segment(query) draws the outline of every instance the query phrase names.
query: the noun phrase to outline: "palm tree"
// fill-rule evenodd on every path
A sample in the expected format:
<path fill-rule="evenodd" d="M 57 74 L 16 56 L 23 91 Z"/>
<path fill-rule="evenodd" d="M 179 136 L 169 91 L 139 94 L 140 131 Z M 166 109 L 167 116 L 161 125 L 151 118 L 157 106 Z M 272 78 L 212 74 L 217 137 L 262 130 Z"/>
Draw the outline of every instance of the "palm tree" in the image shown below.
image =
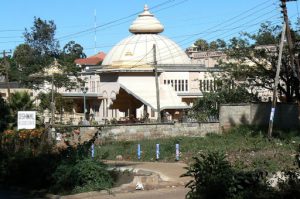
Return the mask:
<path fill-rule="evenodd" d="M 22 111 L 31 110 L 33 109 L 33 101 L 30 97 L 30 95 L 28 92 L 24 91 L 20 92 L 16 92 L 11 95 L 11 100 L 9 104 L 10 110 L 11 108 L 12 122 L 13 126 L 16 126 L 17 122 L 17 115 L 18 111 Z"/>

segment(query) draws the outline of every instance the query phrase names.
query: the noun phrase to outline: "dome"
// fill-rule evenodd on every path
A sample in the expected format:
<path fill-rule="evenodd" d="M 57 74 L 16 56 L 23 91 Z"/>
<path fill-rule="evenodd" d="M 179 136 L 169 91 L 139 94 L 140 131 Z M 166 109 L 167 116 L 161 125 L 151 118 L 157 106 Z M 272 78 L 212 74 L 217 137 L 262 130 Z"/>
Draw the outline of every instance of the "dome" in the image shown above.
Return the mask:
<path fill-rule="evenodd" d="M 124 39 L 114 46 L 106 56 L 102 64 L 102 65 L 114 68 L 135 68 L 139 67 L 141 68 L 148 67 L 153 65 L 154 56 L 153 45 L 156 44 L 156 56 L 157 64 L 164 64 L 168 65 L 181 64 L 191 64 L 191 61 L 182 49 L 173 41 L 166 37 L 159 34 L 158 33 L 162 32 L 164 29 L 163 25 L 148 11 L 148 7 L 146 5 L 143 11 L 133 23 L 128 30 L 134 34 Z"/>
<path fill-rule="evenodd" d="M 129 29 L 130 32 L 133 33 L 137 34 L 146 33 L 159 33 L 163 32 L 164 28 L 162 24 L 155 18 L 153 14 L 150 13 L 148 8 L 147 5 L 145 5 L 144 10 L 144 12 L 139 15 L 137 19 L 133 22 Z"/>

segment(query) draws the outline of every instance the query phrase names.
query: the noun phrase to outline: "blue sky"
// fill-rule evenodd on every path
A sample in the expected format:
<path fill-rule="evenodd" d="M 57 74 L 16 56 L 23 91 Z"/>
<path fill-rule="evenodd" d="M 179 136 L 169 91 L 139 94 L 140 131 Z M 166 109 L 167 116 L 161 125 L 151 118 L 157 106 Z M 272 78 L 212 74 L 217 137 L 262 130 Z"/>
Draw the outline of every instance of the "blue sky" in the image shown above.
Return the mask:
<path fill-rule="evenodd" d="M 86 55 L 91 55 L 95 53 L 94 30 L 89 31 L 79 34 L 79 32 L 90 29 L 94 27 L 94 12 L 96 9 L 96 22 L 98 27 L 96 31 L 96 52 L 101 51 L 108 52 L 117 42 L 131 34 L 128 31 L 129 26 L 136 17 L 135 13 L 143 11 L 144 4 L 148 4 L 151 10 L 160 21 L 165 26 L 165 30 L 162 34 L 170 38 L 179 44 L 183 49 L 191 45 L 196 39 L 201 38 L 211 41 L 219 38 L 227 40 L 236 35 L 241 31 L 254 32 L 258 29 L 260 23 L 264 21 L 271 21 L 274 25 L 281 24 L 282 20 L 279 5 L 279 0 L 217 0 L 211 1 L 195 0 L 101 0 L 11 0 L 1 2 L 2 11 L 0 13 L 1 22 L 0 25 L 0 50 L 5 50 L 14 49 L 17 45 L 23 42 L 22 34 L 25 28 L 31 28 L 34 16 L 39 17 L 45 20 L 53 20 L 57 26 L 56 38 L 60 41 L 60 45 L 63 46 L 69 41 L 73 40 L 82 45 L 85 49 Z M 295 23 L 299 14 L 300 6 L 300 2 L 288 2 L 288 12 L 292 23 Z M 120 20 L 113 23 L 109 22 Z M 107 23 L 111 25 L 103 25 Z"/>

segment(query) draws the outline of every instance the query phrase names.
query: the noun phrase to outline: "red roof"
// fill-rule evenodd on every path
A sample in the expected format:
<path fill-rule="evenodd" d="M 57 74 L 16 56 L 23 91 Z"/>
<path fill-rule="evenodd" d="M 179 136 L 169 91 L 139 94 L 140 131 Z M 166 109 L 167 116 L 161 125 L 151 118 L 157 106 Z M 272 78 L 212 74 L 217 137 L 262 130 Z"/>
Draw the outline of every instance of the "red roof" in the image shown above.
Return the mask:
<path fill-rule="evenodd" d="M 104 52 L 100 52 L 97 54 L 86 58 L 80 59 L 76 59 L 75 62 L 76 64 L 85 65 L 97 65 L 101 63 L 104 59 L 106 55 Z"/>

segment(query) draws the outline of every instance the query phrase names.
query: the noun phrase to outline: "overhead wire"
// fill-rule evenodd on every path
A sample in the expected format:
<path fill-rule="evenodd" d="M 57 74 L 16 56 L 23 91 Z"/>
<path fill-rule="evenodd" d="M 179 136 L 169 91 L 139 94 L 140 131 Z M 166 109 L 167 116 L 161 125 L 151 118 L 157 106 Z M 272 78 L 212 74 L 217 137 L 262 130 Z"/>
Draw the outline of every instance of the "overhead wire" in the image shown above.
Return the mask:
<path fill-rule="evenodd" d="M 160 57 L 161 58 L 157 60 L 158 62 L 163 60 L 164 59 L 168 59 L 174 56 L 178 56 L 180 54 L 176 55 L 168 55 L 168 53 L 165 49 L 164 56 Z M 226 37 L 227 37 L 240 33 L 240 31 L 239 31 L 232 33 L 228 35 L 227 33 Z M 265 21 L 265 19 L 261 21 L 253 25 L 255 25 L 255 26 L 259 24 L 264 21 Z M 182 45 L 186 44 L 187 42 L 184 43 L 184 44 L 180 44 Z M 274 17 L 273 15 L 271 18 Z M 257 30 L 253 31 L 256 32 L 256 31 Z M 216 38 L 218 37 L 213 37 Z"/>
<path fill-rule="evenodd" d="M 95 27 L 89 28 L 85 30 L 84 30 L 74 33 L 63 36 L 57 39 L 59 40 L 70 37 L 71 36 L 77 35 L 83 33 L 84 33 L 91 31 L 95 31 L 93 30 L 97 29 L 101 27 L 104 27 L 111 24 L 127 19 L 131 17 L 135 16 L 141 12 L 142 11 L 138 11 L 138 12 L 133 13 L 127 16 L 113 20 L 97 26 Z M 164 2 L 159 4 L 152 7 L 151 9 L 156 9 L 156 8 L 175 1 L 177 0 L 166 0 L 168 1 L 164 1 Z"/>
<path fill-rule="evenodd" d="M 183 37 L 188 37 L 187 39 L 183 39 L 185 40 L 190 39 L 190 36 L 197 36 L 203 34 L 208 34 L 217 32 L 227 30 L 229 29 L 220 29 L 220 26 L 218 25 L 212 27 L 218 27 L 218 29 L 217 30 L 213 30 L 212 28 L 207 29 L 206 31 L 190 34 L 185 35 L 181 35 L 174 37 L 170 37 L 171 39 Z M 273 3 L 271 4 L 269 4 L 265 7 L 264 8 L 254 12 L 249 15 L 246 16 L 248 17 L 243 17 L 243 19 L 244 19 L 263 10 L 267 8 L 269 8 L 270 5 L 273 5 Z M 125 44 L 114 44 L 116 45 L 111 44 L 109 45 L 105 45 L 97 46 L 97 48 L 106 47 L 111 47 L 116 46 L 123 45 Z M 250 12 L 248 11 L 252 11 L 255 7 L 256 8 L 260 5 L 264 5 L 267 1 L 265 2 L 260 4 L 242 13 L 245 13 L 243 14 Z M 227 27 L 236 23 L 237 21 L 234 22 L 228 25 L 226 25 L 223 23 L 220 24 L 224 24 L 221 28 L 226 26 Z M 142 40 L 133 43 L 140 43 L 146 42 Z M 230 21 L 235 18 L 231 18 L 231 20 L 226 20 L 229 21 Z M 267 13 L 262 14 L 265 15 L 269 13 Z M 182 39 L 179 43 L 183 41 Z M 84 48 L 87 49 L 91 49 L 89 48 Z M 240 16 L 241 14 L 237 15 Z M 273 11 L 274 10 L 270 11 L 273 12 Z M 231 30 L 230 28 L 229 30 Z M 210 30 L 212 31 L 209 31 Z"/>
<path fill-rule="evenodd" d="M 185 39 L 178 42 L 176 43 L 179 44 L 183 45 L 188 43 L 192 40 L 194 40 L 193 38 L 195 37 L 193 36 L 190 37 Z M 248 22 L 244 23 L 241 25 L 237 27 L 231 28 L 231 30 L 233 30 L 237 29 L 242 26 L 244 25 L 248 25 L 250 21 L 246 21 Z M 256 25 L 257 25 L 263 21 L 266 21 L 267 19 L 264 19 L 262 20 L 258 23 L 253 24 Z M 264 14 L 260 16 L 255 18 L 256 19 L 260 18 L 260 17 L 265 15 L 266 13 L 264 13 Z M 202 33 L 198 33 L 194 34 L 196 36 L 197 34 L 197 36 L 201 34 L 204 34 Z M 274 15 L 268 18 L 269 19 L 272 18 L 277 15 Z M 230 26 L 235 23 L 231 23 L 233 24 L 226 25 L 230 27 Z M 219 34 L 218 36 L 222 36 L 224 33 L 223 34 Z M 272 13 L 273 11 L 269 12 L 268 13 Z M 184 42 L 185 41 L 187 42 Z M 182 43 L 183 42 L 185 43 Z"/>

